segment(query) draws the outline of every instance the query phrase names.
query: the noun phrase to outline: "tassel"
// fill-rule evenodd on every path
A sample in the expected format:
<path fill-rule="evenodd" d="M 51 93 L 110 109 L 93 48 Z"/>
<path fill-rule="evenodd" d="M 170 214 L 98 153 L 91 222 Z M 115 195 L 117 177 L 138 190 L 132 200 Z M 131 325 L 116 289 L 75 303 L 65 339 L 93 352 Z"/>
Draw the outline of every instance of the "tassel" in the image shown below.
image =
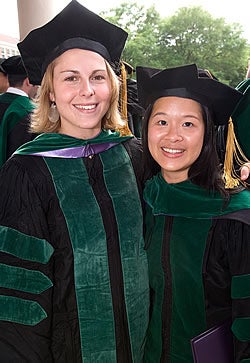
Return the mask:
<path fill-rule="evenodd" d="M 224 163 L 224 176 L 223 174 L 226 189 L 232 189 L 239 186 L 240 183 L 242 183 L 239 176 L 237 174 L 234 167 L 234 160 L 240 166 L 241 166 L 248 161 L 241 148 L 238 142 L 234 131 L 234 127 L 233 122 L 231 116 L 228 125 L 228 129 L 226 147 L 226 151 Z"/>
<path fill-rule="evenodd" d="M 128 123 L 127 104 L 127 75 L 125 66 L 123 62 L 121 64 L 121 80 L 120 99 L 120 111 L 122 119 L 125 121 L 125 126 L 118 130 L 122 136 L 131 135 L 132 135 L 131 131 L 129 128 Z"/>

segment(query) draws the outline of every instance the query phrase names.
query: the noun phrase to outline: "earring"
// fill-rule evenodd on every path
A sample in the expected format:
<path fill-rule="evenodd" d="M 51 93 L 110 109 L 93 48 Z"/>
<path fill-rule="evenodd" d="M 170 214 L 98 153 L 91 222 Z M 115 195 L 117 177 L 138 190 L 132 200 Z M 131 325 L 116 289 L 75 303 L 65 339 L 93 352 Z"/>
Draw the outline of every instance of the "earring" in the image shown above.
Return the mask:
<path fill-rule="evenodd" d="M 48 116 L 49 121 L 53 123 L 56 123 L 59 119 L 59 113 L 57 109 L 56 103 L 54 102 L 52 102 L 50 108 Z"/>

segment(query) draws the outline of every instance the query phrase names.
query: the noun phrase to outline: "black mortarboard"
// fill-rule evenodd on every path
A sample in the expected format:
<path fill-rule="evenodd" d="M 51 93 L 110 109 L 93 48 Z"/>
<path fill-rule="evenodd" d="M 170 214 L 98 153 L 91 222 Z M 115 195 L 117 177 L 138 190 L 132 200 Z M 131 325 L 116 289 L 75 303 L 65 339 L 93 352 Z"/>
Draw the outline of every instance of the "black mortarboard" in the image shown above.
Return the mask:
<path fill-rule="evenodd" d="M 113 65 L 118 63 L 128 35 L 124 30 L 112 24 L 86 8 L 80 4 L 75 0 L 73 0 L 56 16 L 50 22 L 39 28 L 32 30 L 23 41 L 17 44 L 22 57 L 31 83 L 34 84 L 40 84 L 45 71 L 49 63 L 67 50 L 75 48 L 90 50 L 100 54 Z"/>
<path fill-rule="evenodd" d="M 23 64 L 22 59 L 19 55 L 15 55 L 17 56 L 12 56 L 4 60 L 1 64 L 1 66 L 4 72 L 8 75 L 12 75 L 25 76 L 27 77 L 27 73 Z"/>
<path fill-rule="evenodd" d="M 3 69 L 1 65 L 5 60 L 5 58 L 0 58 L 0 72 L 5 74 L 6 76 L 6 73 Z"/>
<path fill-rule="evenodd" d="M 198 68 L 198 76 L 201 77 L 211 78 L 217 80 L 219 79 L 212 74 L 214 73 L 212 73 L 207 69 Z"/>
<path fill-rule="evenodd" d="M 242 93 L 233 88 L 222 83 L 210 77 L 198 77 L 198 69 L 195 64 L 191 64 L 174 68 L 169 68 L 164 70 L 160 70 L 144 67 L 136 67 L 137 78 L 138 96 L 139 102 L 144 109 L 158 98 L 166 96 L 176 96 L 193 99 L 206 106 L 210 109 L 213 114 L 215 124 L 220 125 L 227 124 L 230 117 L 234 109 L 242 97 Z"/>

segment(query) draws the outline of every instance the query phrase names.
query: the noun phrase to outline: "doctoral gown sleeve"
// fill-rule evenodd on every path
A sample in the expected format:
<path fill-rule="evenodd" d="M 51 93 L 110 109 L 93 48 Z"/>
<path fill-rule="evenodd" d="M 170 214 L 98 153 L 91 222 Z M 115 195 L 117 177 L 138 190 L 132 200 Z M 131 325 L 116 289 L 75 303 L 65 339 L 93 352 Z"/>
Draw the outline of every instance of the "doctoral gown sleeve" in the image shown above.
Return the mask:
<path fill-rule="evenodd" d="M 0 172 L 0 280 L 0 362 L 66 362 L 67 348 L 72 342 L 67 336 L 75 336 L 75 340 L 78 341 L 77 333 L 69 334 L 70 329 L 75 330 L 73 325 L 77 325 L 75 301 L 72 277 L 72 256 L 66 224 L 53 188 L 53 183 L 42 158 L 27 156 L 15 156 L 5 163 Z"/>
<path fill-rule="evenodd" d="M 234 335 L 235 357 L 235 362 L 241 363 L 250 361 L 250 226 L 240 221 L 226 219 L 215 222 L 214 227 L 210 235 L 210 243 L 205 255 L 204 274 L 205 290 L 207 309 L 207 318 L 209 327 L 212 327 L 217 322 L 232 318 L 232 331 Z"/>

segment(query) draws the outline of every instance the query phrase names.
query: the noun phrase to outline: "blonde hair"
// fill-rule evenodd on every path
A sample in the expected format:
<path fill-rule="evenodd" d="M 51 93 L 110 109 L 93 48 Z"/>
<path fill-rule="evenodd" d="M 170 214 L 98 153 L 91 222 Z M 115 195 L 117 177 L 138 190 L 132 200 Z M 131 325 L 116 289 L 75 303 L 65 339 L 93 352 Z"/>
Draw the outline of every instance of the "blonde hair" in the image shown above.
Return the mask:
<path fill-rule="evenodd" d="M 49 115 L 51 106 L 50 93 L 53 92 L 53 75 L 56 62 L 55 58 L 48 66 L 44 75 L 41 85 L 39 95 L 36 100 L 36 107 L 32 115 L 31 119 L 31 123 L 30 130 L 35 133 L 56 133 L 60 128 L 61 123 L 60 116 L 58 121 L 54 123 L 49 120 Z M 102 128 L 106 130 L 110 130 L 119 131 L 121 135 L 131 135 L 131 133 L 127 126 L 126 120 L 123 120 L 120 113 L 119 108 L 120 81 L 111 67 L 109 63 L 105 60 L 106 67 L 107 71 L 111 84 L 111 97 L 110 106 L 108 110 L 104 116 L 102 120 Z"/>

